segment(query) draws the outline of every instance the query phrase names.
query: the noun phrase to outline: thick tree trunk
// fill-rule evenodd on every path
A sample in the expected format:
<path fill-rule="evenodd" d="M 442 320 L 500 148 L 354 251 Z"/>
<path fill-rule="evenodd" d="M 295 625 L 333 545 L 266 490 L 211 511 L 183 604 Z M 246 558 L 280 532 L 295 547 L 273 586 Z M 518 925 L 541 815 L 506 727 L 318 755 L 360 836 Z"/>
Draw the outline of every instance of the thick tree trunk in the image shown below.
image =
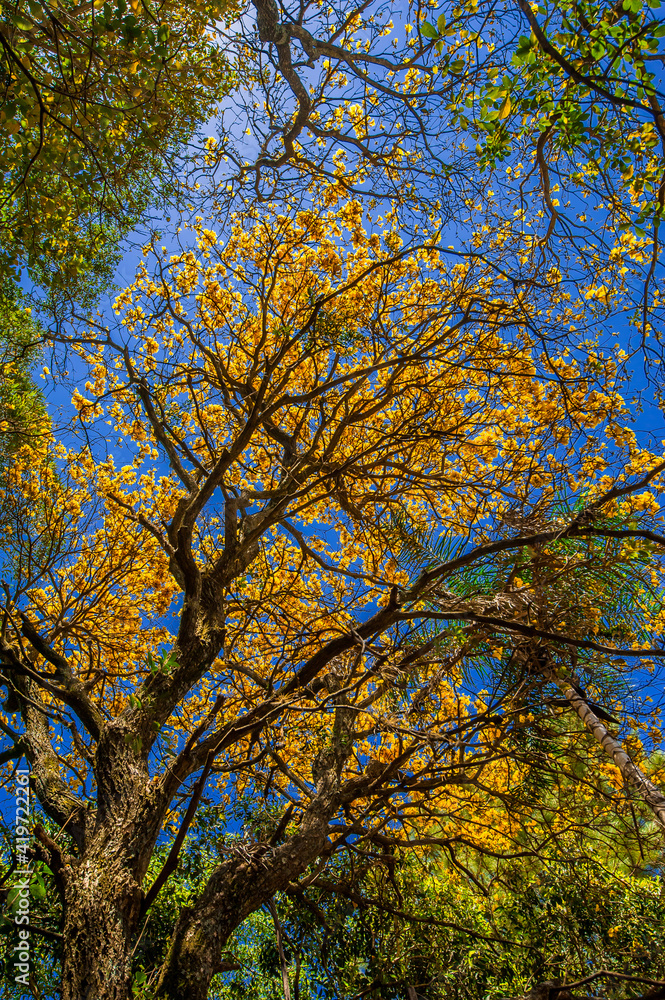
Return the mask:
<path fill-rule="evenodd" d="M 132 940 L 136 931 L 140 912 L 141 891 L 131 872 L 119 861 L 101 853 L 93 857 L 85 858 L 67 873 L 65 893 L 65 921 L 63 937 L 64 950 L 62 988 L 62 1000 L 127 1000 L 131 995 L 131 958 Z"/>
<path fill-rule="evenodd" d="M 207 1000 L 210 981 L 217 971 L 222 947 L 234 927 L 230 921 L 226 935 L 217 923 L 212 932 L 204 916 L 195 913 L 193 909 L 185 908 L 180 913 L 176 929 L 166 961 L 166 965 L 158 985 L 157 996 L 163 998 L 185 997 L 189 1000 Z"/>
<path fill-rule="evenodd" d="M 127 1000 L 131 995 L 131 953 L 138 929 L 143 896 L 141 884 L 153 846 L 155 825 L 146 791 L 149 777 L 145 761 L 135 750 L 122 723 L 106 725 L 97 749 L 95 770 L 98 786 L 98 808 L 91 821 L 79 859 L 69 859 L 62 872 L 65 910 L 62 1000 Z"/>

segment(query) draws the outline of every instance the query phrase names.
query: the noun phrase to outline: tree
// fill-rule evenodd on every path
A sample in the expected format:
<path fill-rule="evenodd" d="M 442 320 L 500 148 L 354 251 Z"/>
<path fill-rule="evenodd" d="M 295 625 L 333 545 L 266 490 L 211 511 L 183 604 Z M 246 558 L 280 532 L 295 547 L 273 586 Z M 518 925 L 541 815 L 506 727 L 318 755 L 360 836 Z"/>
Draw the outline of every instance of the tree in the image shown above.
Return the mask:
<path fill-rule="evenodd" d="M 1 346 L 0 365 L 0 462 L 4 466 L 10 456 L 22 447 L 36 448 L 39 440 L 46 431 L 46 415 L 43 398 L 32 378 L 32 369 L 41 356 L 42 335 L 32 318 L 30 308 L 16 300 L 12 286 L 8 284 L 0 294 L 0 340 Z"/>
<path fill-rule="evenodd" d="M 287 895 L 279 903 L 281 925 L 287 942 L 292 991 L 298 982 L 301 996 L 378 996 L 398 1000 L 408 996 L 405 984 L 412 984 L 418 995 L 434 998 L 514 997 L 526 994 L 533 985 L 546 982 L 559 985 L 586 979 L 590 969 L 607 971 L 601 989 L 612 983 L 612 995 L 634 996 L 662 978 L 661 941 L 662 882 L 655 878 L 628 876 L 615 878 L 597 857 L 551 856 L 539 867 L 524 861 L 506 862 L 483 891 L 433 858 L 416 860 L 396 861 L 393 884 L 380 864 L 349 867 L 334 894 L 319 890 L 315 883 L 308 891 L 308 906 Z M 249 943 L 251 959 L 241 969 L 226 974 L 215 992 L 221 998 L 251 990 L 272 997 L 282 997 L 273 927 L 258 913 L 231 952 L 243 959 Z M 588 988 L 598 994 L 600 981 L 594 978 Z M 610 972 L 618 974 L 613 984 Z"/>
<path fill-rule="evenodd" d="M 663 25 L 651 3 L 544 3 L 535 11 L 528 3 L 411 3 L 400 13 L 377 4 L 298 5 L 257 0 L 255 23 L 247 17 L 222 34 L 224 51 L 236 53 L 242 87 L 219 118 L 219 136 L 199 151 L 193 175 L 208 200 L 226 209 L 238 198 L 300 198 L 303 186 L 328 198 L 361 198 L 374 213 L 390 208 L 409 232 L 445 228 L 457 245 L 467 246 L 469 230 L 477 253 L 496 254 L 496 232 L 504 233 L 499 258 L 505 266 L 507 246 L 513 246 L 509 272 L 519 282 L 544 281 L 554 269 L 571 280 L 576 275 L 588 296 L 605 305 L 609 287 L 600 275 L 610 255 L 630 243 L 645 265 L 625 300 L 626 351 L 640 351 L 647 361 L 647 377 L 659 387 L 660 324 L 651 290 L 659 254 L 665 160 L 662 103 Z"/>
<path fill-rule="evenodd" d="M 452 864 L 445 847 L 390 851 L 388 843 L 360 842 L 347 855 L 337 854 L 303 889 L 294 884 L 255 912 L 234 933 L 220 957 L 223 970 L 212 979 L 209 997 L 220 1000 L 251 995 L 260 1000 L 283 1000 L 285 971 L 293 998 L 377 996 L 403 1000 L 407 983 L 428 999 L 520 996 L 542 981 L 571 982 L 586 978 L 590 969 L 605 970 L 614 997 L 630 996 L 662 978 L 662 873 L 652 865 L 659 853 L 642 857 L 650 871 L 636 870 L 634 834 L 629 820 L 621 830 L 611 804 L 597 797 L 587 800 L 589 827 L 574 834 L 564 828 L 569 805 L 561 810 L 560 836 L 546 844 L 524 841 L 512 856 L 480 856 L 458 844 L 458 856 L 474 877 Z M 247 803 L 238 803 L 245 813 L 242 832 L 232 830 L 236 817 L 213 805 L 201 808 L 182 848 L 178 870 L 160 892 L 135 948 L 133 990 L 136 998 L 149 997 L 181 907 L 194 903 L 201 882 L 219 862 L 215 842 L 223 826 L 230 842 L 238 842 L 259 824 L 260 799 L 255 813 Z M 45 875 L 34 883 L 30 922 L 44 933 L 32 942 L 36 990 L 50 997 L 58 993 L 59 920 L 61 909 L 53 880 Z M 149 868 L 150 879 L 159 873 L 168 853 L 168 843 L 157 847 Z M 6 948 L 4 962 L 7 998 L 11 997 L 11 952 Z M 615 826 L 605 844 L 597 834 Z M 574 780 L 568 792 L 579 797 L 579 784 Z M 616 858 L 617 843 L 626 848 L 626 855 Z M 280 956 L 277 928 L 284 944 Z M 589 989 L 599 992 L 596 978 Z"/>
<path fill-rule="evenodd" d="M 621 692 L 636 660 L 659 661 L 662 624 L 657 493 L 664 463 L 641 447 L 627 426 L 620 366 L 598 348 L 603 316 L 559 280 L 522 286 L 490 257 L 447 255 L 437 234 L 404 247 L 394 216 L 381 233 L 366 233 L 358 201 L 325 208 L 325 201 L 285 214 L 255 205 L 235 221 L 227 241 L 201 220 L 195 226 L 196 248 L 173 255 L 151 243 L 134 285 L 115 301 L 123 324 L 113 331 L 90 315 L 54 335 L 76 368 L 77 429 L 57 440 L 43 464 L 15 461 L 3 547 L 14 567 L 4 606 L 1 676 L 22 712 L 3 724 L 7 761 L 27 755 L 39 804 L 60 835 L 36 825 L 35 857 L 50 869 L 63 903 L 63 1000 L 129 996 L 133 950 L 153 904 L 177 867 L 180 849 L 202 799 L 268 802 L 250 840 L 219 839 L 217 860 L 194 900 L 180 910 L 153 992 L 158 997 L 206 997 L 232 932 L 278 892 L 306 881 L 340 851 L 383 838 L 405 851 L 465 836 L 480 850 L 510 851 L 510 828 L 488 845 L 488 827 L 471 822 L 487 799 L 506 800 L 510 774 L 542 754 L 528 739 L 557 699 L 595 717 L 642 710 Z M 629 740 L 630 768 L 600 757 L 616 798 L 644 817 L 647 803 L 639 743 Z M 620 252 L 606 264 L 618 307 L 630 254 Z M 171 840 L 165 863 L 151 883 L 145 878 L 161 836 Z M 557 768 L 555 740 L 546 766 Z M 602 748 L 591 741 L 590 763 Z"/>
<path fill-rule="evenodd" d="M 532 200 L 543 213 L 534 255 L 536 260 L 550 241 L 558 248 L 572 239 L 578 250 L 590 239 L 602 240 L 607 227 L 659 220 L 662 209 L 662 41 L 665 31 L 654 10 L 660 2 L 542 3 L 536 10 L 524 0 L 516 3 L 410 3 L 403 13 L 375 4 L 300 5 L 255 0 L 256 23 L 244 19 L 226 36 L 225 47 L 243 52 L 241 63 L 252 85 L 242 89 L 250 129 L 258 143 L 258 154 L 251 160 L 226 123 L 220 132 L 219 163 L 234 190 L 251 184 L 266 195 L 302 185 L 302 178 L 322 179 L 342 192 L 396 200 L 400 205 L 445 217 L 456 227 L 476 202 L 485 203 L 487 188 L 498 187 L 498 198 L 516 198 L 524 210 Z M 605 212 L 602 227 L 590 223 L 597 209 Z"/>
<path fill-rule="evenodd" d="M 230 66 L 208 36 L 214 22 L 232 14 L 231 4 L 132 3 L 72 2 L 38 3 L 22 0 L 3 3 L 3 25 L 0 31 L 0 85 L 2 89 L 0 157 L 3 172 L 0 229 L 5 266 L 27 266 L 33 279 L 71 295 L 77 277 L 84 293 L 102 278 L 108 281 L 117 257 L 119 239 L 137 225 L 158 192 L 164 200 L 176 181 L 175 163 L 198 127 L 213 111 L 234 80 Z"/>
<path fill-rule="evenodd" d="M 51 427 L 43 394 L 36 385 L 33 372 L 35 367 L 43 357 L 43 333 L 11 282 L 6 281 L 0 293 L 0 532 L 11 531 L 12 520 L 15 515 L 14 499 L 17 483 L 15 477 L 16 470 L 24 465 L 41 464 L 48 459 L 49 448 L 52 441 Z M 10 573 L 16 569 L 9 554 L 8 559 Z M 17 708 L 17 703 L 10 698 L 7 705 Z M 13 557 L 21 559 L 17 552 Z"/>

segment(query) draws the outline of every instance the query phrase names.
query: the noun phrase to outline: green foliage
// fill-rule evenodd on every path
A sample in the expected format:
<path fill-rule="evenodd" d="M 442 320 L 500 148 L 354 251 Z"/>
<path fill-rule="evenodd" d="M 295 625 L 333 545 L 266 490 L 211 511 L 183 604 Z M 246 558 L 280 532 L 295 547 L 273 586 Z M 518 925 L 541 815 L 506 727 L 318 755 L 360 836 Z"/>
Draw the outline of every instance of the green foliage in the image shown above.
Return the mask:
<path fill-rule="evenodd" d="M 623 3 L 567 0 L 558 3 L 518 4 L 531 29 L 507 46 L 496 37 L 494 54 L 483 60 L 479 71 L 450 44 L 457 32 L 454 16 L 449 25 L 444 11 L 435 24 L 425 21 L 420 27 L 422 38 L 435 46 L 441 71 L 460 78 L 456 92 L 457 122 L 475 141 L 480 170 L 494 169 L 514 153 L 523 156 L 527 147 L 537 146 L 536 168 L 541 175 L 548 213 L 559 215 L 550 194 L 550 170 L 557 180 L 569 175 L 583 195 L 616 186 L 619 198 L 608 198 L 607 209 L 616 214 L 619 225 L 640 227 L 663 214 L 660 186 L 660 81 L 657 74 L 665 25 L 653 11 L 660 6 L 659 0 L 627 0 Z M 471 25 L 471 36 L 481 40 L 485 32 Z"/>
<path fill-rule="evenodd" d="M 30 962 L 33 984 L 39 995 L 56 998 L 59 994 L 59 981 L 61 950 L 59 937 L 62 913 L 58 891 L 48 867 L 43 862 L 31 861 L 30 865 L 32 872 L 29 888 L 29 912 L 31 928 L 42 928 L 46 934 L 31 930 L 30 939 Z M 0 829 L 0 979 L 3 983 L 3 997 L 7 1000 L 22 1000 L 26 995 L 25 987 L 16 982 L 14 964 L 16 957 L 13 950 L 18 941 L 16 918 L 19 900 L 18 882 L 26 877 L 15 871 L 13 845 L 14 829 L 3 823 Z M 57 835 L 58 831 L 47 820 L 46 824 L 51 835 Z"/>
<path fill-rule="evenodd" d="M 0 463 L 22 446 L 37 445 L 44 429 L 45 407 L 43 396 L 33 380 L 33 370 L 42 355 L 40 331 L 31 316 L 29 308 L 23 306 L 10 285 L 0 291 Z"/>
<path fill-rule="evenodd" d="M 530 986 L 548 979 L 580 979 L 592 968 L 657 978 L 665 976 L 665 889 L 658 864 L 639 872 L 627 851 L 611 858 L 605 843 L 621 844 L 621 833 L 606 841 L 563 836 L 556 850 L 544 853 L 527 850 L 525 858 L 496 860 L 463 853 L 464 872 L 440 849 L 422 854 L 363 850 L 329 860 L 322 877 L 304 890 L 275 896 L 292 991 L 298 978 L 300 1000 L 352 997 L 363 990 L 384 1000 L 403 1000 L 407 983 L 432 1000 L 473 1000 L 522 995 Z M 150 1000 L 155 974 L 165 956 L 179 911 L 193 902 L 214 866 L 234 847 L 246 843 L 230 830 L 219 840 L 225 815 L 218 805 L 203 808 L 181 851 L 178 867 L 154 903 L 134 951 L 134 995 L 139 1000 Z M 214 977 L 210 1000 L 282 1000 L 283 988 L 273 918 L 263 907 L 245 921 L 226 945 L 221 959 L 228 969 Z M 37 864 L 31 887 L 31 922 L 57 933 L 61 907 L 49 870 Z M 45 996 L 58 996 L 59 941 L 34 934 L 31 940 L 35 983 Z M 10 830 L 4 831 L 4 917 L 0 932 L 0 960 L 8 970 L 15 935 L 11 912 Z M 155 852 L 144 884 L 149 885 L 164 864 L 170 845 L 164 842 Z M 261 803 L 245 800 L 245 821 L 260 824 Z M 630 983 L 613 994 L 618 998 L 631 996 Z M 7 1000 L 21 996 L 8 985 Z"/>
<path fill-rule="evenodd" d="M 437 534 L 437 529 L 416 525 L 405 511 L 397 508 L 390 511 L 390 521 L 388 533 L 398 564 L 414 576 L 443 565 L 461 554 L 465 544 L 463 539 L 458 539 L 449 533 Z"/>
<path fill-rule="evenodd" d="M 4 269 L 27 266 L 34 280 L 72 296 L 92 299 L 113 272 L 119 239 L 135 226 L 155 194 L 168 195 L 172 163 L 233 82 L 233 75 L 222 54 L 210 44 L 208 28 L 231 11 L 231 5 L 217 0 L 189 6 L 175 0 L 156 6 L 136 0 L 81 5 L 67 0 L 43 3 L 21 0 L 2 4 L 6 29 L 0 38 L 0 168 L 0 244 Z"/>
<path fill-rule="evenodd" d="M 576 858 L 556 854 L 542 860 L 506 863 L 476 886 L 449 866 L 443 858 L 395 859 L 392 877 L 384 866 L 367 866 L 365 872 L 337 863 L 326 872 L 326 880 L 339 879 L 340 893 L 332 895 L 313 887 L 306 892 L 308 906 L 301 897 L 282 896 L 277 900 L 293 990 L 298 955 L 300 995 L 304 1000 L 354 996 L 365 990 L 383 1000 L 402 1000 L 409 984 L 431 1000 L 474 1000 L 523 995 L 532 985 L 547 980 L 583 978 L 593 968 L 657 978 L 665 972 L 663 953 L 665 918 L 665 893 L 661 878 L 612 873 L 601 858 L 590 853 Z M 266 1000 L 283 996 L 272 922 L 263 910 L 245 922 L 229 949 L 242 962 L 242 969 L 224 974 L 211 996 L 222 999 L 251 995 Z M 345 887 L 354 896 L 381 901 L 388 910 L 357 903 L 345 896 Z M 635 988 L 629 985 L 615 995 L 629 997 Z"/>

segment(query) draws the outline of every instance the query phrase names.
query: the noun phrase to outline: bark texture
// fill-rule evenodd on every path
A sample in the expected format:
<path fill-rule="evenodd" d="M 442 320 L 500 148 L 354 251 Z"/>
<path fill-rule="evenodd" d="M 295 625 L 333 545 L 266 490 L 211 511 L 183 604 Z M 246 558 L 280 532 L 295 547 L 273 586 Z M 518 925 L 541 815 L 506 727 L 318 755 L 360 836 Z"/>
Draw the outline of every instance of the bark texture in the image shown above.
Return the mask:
<path fill-rule="evenodd" d="M 124 1000 L 131 995 L 131 960 L 133 940 L 137 932 L 143 895 L 141 884 L 154 839 L 149 818 L 148 772 L 145 762 L 132 745 L 132 737 L 122 725 L 110 724 L 103 731 L 95 761 L 98 789 L 98 810 L 90 821 L 79 858 L 68 858 L 62 869 L 65 921 L 63 932 L 64 950 L 62 1000 Z"/>
<path fill-rule="evenodd" d="M 89 857 L 69 870 L 65 893 L 64 955 L 62 988 L 62 1000 L 125 1000 L 130 996 L 132 938 L 135 932 L 140 911 L 141 889 L 121 858 Z"/>
<path fill-rule="evenodd" d="M 557 678 L 557 682 L 565 697 L 586 727 L 619 769 L 627 784 L 634 788 L 651 810 L 658 825 L 665 836 L 665 798 L 656 785 L 648 779 L 634 763 L 618 741 L 611 734 L 593 711 L 586 700 L 581 696 L 569 680 Z"/>

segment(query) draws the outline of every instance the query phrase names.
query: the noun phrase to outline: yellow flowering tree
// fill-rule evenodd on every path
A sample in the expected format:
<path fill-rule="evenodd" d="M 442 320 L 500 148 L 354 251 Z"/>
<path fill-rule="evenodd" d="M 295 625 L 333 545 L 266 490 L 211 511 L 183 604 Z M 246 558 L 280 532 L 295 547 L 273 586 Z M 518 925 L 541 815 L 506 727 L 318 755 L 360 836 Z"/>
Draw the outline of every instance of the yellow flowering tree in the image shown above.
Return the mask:
<path fill-rule="evenodd" d="M 645 749 L 610 735 L 602 721 L 635 708 L 617 694 L 636 660 L 662 658 L 657 488 L 665 466 L 661 456 L 643 450 L 628 425 L 620 364 L 600 347 L 597 307 L 559 279 L 521 285 L 497 265 L 503 235 L 495 233 L 495 257 L 449 252 L 434 232 L 405 246 L 394 218 L 372 232 L 357 201 L 281 213 L 273 206 L 250 207 L 222 237 L 219 217 L 195 222 L 191 248 L 172 255 L 156 241 L 146 247 L 134 284 L 117 298 L 115 328 L 90 315 L 51 335 L 76 375 L 72 425 L 58 433 L 42 463 L 17 454 L 6 488 L 2 546 L 7 564 L 0 657 L 9 699 L 1 726 L 7 742 L 3 763 L 27 756 L 37 799 L 50 824 L 35 826 L 35 857 L 51 871 L 62 902 L 63 1000 L 130 996 L 136 943 L 177 866 L 180 850 L 203 797 L 217 804 L 266 802 L 244 839 L 220 825 L 209 833 L 218 855 L 194 899 L 180 910 L 161 965 L 148 983 L 151 996 L 205 998 L 224 963 L 222 948 L 243 920 L 283 889 L 310 885 L 333 855 L 372 842 L 417 851 L 461 836 L 480 852 L 513 850 L 518 812 L 493 831 L 490 817 L 533 760 L 527 737 L 552 714 L 578 712 L 575 747 L 593 773 L 605 766 L 621 800 L 662 824 L 663 795 L 643 772 Z M 602 275 L 619 309 L 629 253 L 622 244 Z M 565 726 L 553 720 L 551 744 L 568 753 Z M 150 861 L 164 841 L 171 846 L 159 870 Z"/>

